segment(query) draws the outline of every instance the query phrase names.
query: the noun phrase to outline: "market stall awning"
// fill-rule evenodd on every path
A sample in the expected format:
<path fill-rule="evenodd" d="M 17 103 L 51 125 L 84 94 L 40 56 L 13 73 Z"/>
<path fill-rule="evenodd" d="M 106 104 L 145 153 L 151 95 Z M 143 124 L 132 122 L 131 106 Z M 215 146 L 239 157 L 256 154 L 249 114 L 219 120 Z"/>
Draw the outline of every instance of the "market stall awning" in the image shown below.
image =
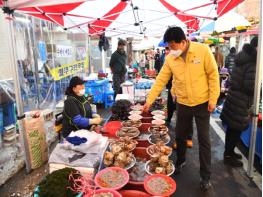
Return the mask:
<path fill-rule="evenodd" d="M 201 33 L 211 33 L 216 32 L 221 33 L 219 32 L 229 31 L 233 29 L 234 28 L 242 26 L 251 26 L 251 25 L 248 20 L 244 17 L 234 12 L 228 12 L 217 20 L 212 22 L 205 26 L 201 28 L 198 32 Z"/>
<path fill-rule="evenodd" d="M 17 12 L 28 14 L 46 20 L 56 23 L 66 29 L 78 27 L 86 31 L 88 26 L 90 34 L 101 34 L 104 30 L 108 36 L 122 35 L 133 36 L 143 35 L 152 36 L 158 36 L 162 35 L 167 27 L 173 25 L 181 26 L 189 33 L 197 31 L 202 24 L 207 20 L 211 21 L 215 18 L 220 17 L 245 0 L 214 0 L 216 1 L 206 0 L 195 1 L 189 0 L 135 0 L 131 1 L 111 0 L 88 0 L 84 1 L 64 0 L 51 0 L 47 1 L 37 0 L 33 1 L 25 0 L 12 0 L 0 1 L 0 6 L 5 7 L 5 10 L 9 11 L 13 9 Z"/>

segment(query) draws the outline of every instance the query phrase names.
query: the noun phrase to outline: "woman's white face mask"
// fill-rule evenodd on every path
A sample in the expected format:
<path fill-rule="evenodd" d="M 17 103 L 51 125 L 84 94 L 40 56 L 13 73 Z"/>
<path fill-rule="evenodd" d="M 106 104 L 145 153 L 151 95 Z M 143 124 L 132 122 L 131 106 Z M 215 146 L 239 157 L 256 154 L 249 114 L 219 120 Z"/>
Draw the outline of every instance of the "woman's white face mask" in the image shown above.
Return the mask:
<path fill-rule="evenodd" d="M 84 96 L 85 94 L 85 89 L 81 89 L 80 91 L 79 89 L 78 96 Z"/>

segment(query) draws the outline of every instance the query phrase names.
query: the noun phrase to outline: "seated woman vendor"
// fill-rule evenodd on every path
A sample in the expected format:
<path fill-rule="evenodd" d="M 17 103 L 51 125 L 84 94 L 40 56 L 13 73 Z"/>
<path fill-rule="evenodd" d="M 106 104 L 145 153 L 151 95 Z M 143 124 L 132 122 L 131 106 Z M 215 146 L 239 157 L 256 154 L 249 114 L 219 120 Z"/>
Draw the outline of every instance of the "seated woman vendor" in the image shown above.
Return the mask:
<path fill-rule="evenodd" d="M 82 129 L 87 129 L 87 130 L 93 125 L 99 125 L 102 121 L 103 120 L 99 115 L 92 112 L 91 106 L 84 96 L 85 92 L 85 90 L 84 81 L 80 78 L 76 76 L 70 80 L 70 82 L 69 86 L 66 91 L 67 98 L 64 103 L 62 133 L 63 137 L 67 137 L 71 132 L 72 131 L 74 131 Z"/>

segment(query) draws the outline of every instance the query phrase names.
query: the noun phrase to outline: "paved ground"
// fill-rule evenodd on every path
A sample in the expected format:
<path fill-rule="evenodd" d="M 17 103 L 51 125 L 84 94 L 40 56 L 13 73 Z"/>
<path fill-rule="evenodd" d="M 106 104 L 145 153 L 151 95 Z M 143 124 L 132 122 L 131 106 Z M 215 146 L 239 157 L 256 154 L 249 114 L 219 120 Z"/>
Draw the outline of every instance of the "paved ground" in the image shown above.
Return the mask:
<path fill-rule="evenodd" d="M 230 168 L 224 165 L 222 159 L 224 148 L 224 143 L 215 130 L 211 126 L 212 154 L 212 169 L 213 173 L 212 178 L 212 188 L 209 192 L 205 193 L 200 192 L 199 185 L 199 162 L 196 129 L 194 132 L 194 146 L 192 149 L 188 149 L 187 160 L 187 165 L 179 176 L 173 176 L 177 183 L 177 192 L 172 196 L 179 197 L 257 197 L 261 196 L 261 191 L 246 175 L 244 168 L 234 169 Z M 48 172 L 48 167 L 45 165 L 26 176 L 24 168 L 5 184 L 0 187 L 0 197 L 19 196 L 27 197 L 31 195 L 34 187 Z M 105 111 L 101 111 L 105 118 L 109 117 L 109 112 Z M 174 136 L 174 124 L 171 127 L 171 135 Z M 175 160 L 175 151 L 172 156 L 173 160 Z M 220 130 L 220 127 L 216 128 Z"/>
<path fill-rule="evenodd" d="M 242 168 L 234 169 L 224 165 L 222 158 L 224 149 L 224 144 L 223 142 L 213 128 L 211 126 L 210 131 L 211 135 L 212 151 L 212 176 L 211 180 L 212 184 L 212 187 L 210 191 L 206 193 L 200 192 L 199 185 L 199 154 L 198 149 L 196 131 L 195 127 L 193 140 L 194 144 L 193 149 L 188 149 L 187 156 L 187 164 L 180 175 L 173 176 L 177 183 L 177 192 L 172 196 L 181 197 L 245 197 L 250 197 L 248 196 L 258 197 L 262 195 L 261 190 L 257 187 L 255 183 L 248 178 L 244 169 Z M 174 124 L 171 127 L 171 135 L 174 135 Z M 175 161 L 175 152 L 172 156 Z"/>

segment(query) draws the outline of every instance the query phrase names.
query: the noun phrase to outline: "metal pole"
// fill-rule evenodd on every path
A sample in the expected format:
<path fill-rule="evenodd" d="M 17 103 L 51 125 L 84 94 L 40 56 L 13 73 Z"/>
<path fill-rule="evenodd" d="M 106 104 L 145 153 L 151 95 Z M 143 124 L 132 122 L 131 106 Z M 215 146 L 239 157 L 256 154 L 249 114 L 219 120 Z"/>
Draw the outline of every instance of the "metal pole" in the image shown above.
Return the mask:
<path fill-rule="evenodd" d="M 101 52 L 102 64 L 102 69 L 104 73 L 106 72 L 105 59 L 105 52 L 103 48 Z"/>
<path fill-rule="evenodd" d="M 38 63 L 37 50 L 36 39 L 35 32 L 36 34 L 35 24 L 36 26 L 35 19 L 36 18 L 32 17 L 32 31 L 29 31 L 33 34 L 31 35 L 32 37 L 33 56 L 34 62 L 35 77 L 36 85 L 37 101 L 37 108 L 40 109 L 40 93 L 39 84 L 40 84 L 39 80 Z"/>
<path fill-rule="evenodd" d="M 90 38 L 88 34 L 89 33 L 85 33 L 86 45 L 86 53 L 85 64 L 87 64 L 86 66 L 88 67 L 84 69 L 85 73 L 84 75 L 87 76 L 88 76 L 88 75 L 90 72 Z"/>
<path fill-rule="evenodd" d="M 249 155 L 248 166 L 247 172 L 249 177 L 253 177 L 254 172 L 253 171 L 255 151 L 256 139 L 257 130 L 258 118 L 259 105 L 261 88 L 262 80 L 262 58 L 263 54 L 262 41 L 262 20 L 260 20 L 259 38 L 258 43 L 257 56 L 256 75 L 255 80 L 254 99 L 253 119 L 252 120 L 252 129 L 250 141 Z M 261 16 L 260 19 L 262 19 L 262 10 L 263 12 L 262 5 L 262 1 L 260 1 L 261 3 L 260 8 L 260 12 Z"/>
<path fill-rule="evenodd" d="M 89 74 L 91 73 L 91 39 L 89 34 L 88 36 L 88 46 L 87 51 L 88 49 L 88 72 L 90 72 L 86 74 Z"/>
<path fill-rule="evenodd" d="M 21 91 L 19 81 L 19 75 L 18 71 L 16 53 L 15 48 L 15 41 L 13 25 L 13 20 L 9 19 L 11 20 L 8 20 L 9 43 L 9 52 L 10 56 L 11 64 L 13 70 L 14 88 L 16 101 L 17 107 L 17 116 L 19 117 L 23 117 L 24 113 L 23 106 L 23 104 L 21 96 Z M 28 145 L 26 140 L 26 135 L 24 123 L 23 119 L 18 118 L 18 121 L 19 131 L 21 143 L 22 146 L 25 154 L 26 172 L 29 173 L 31 169 L 29 151 Z"/>

